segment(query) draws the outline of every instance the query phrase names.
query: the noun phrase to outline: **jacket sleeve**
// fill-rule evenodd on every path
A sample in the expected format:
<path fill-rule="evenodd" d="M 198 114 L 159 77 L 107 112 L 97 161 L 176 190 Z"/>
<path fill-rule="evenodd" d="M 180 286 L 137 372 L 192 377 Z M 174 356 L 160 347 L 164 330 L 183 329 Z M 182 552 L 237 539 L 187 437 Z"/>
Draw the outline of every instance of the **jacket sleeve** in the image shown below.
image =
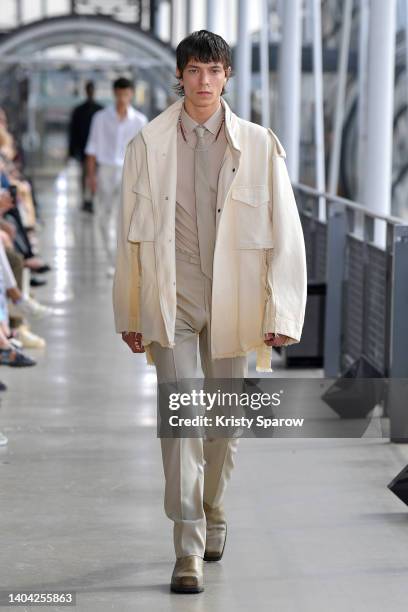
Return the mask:
<path fill-rule="evenodd" d="M 131 190 L 138 176 L 137 153 L 134 138 L 127 146 L 122 174 L 121 195 L 117 221 L 117 243 L 115 269 L 112 292 L 115 327 L 117 333 L 128 331 L 140 332 L 140 299 L 139 295 L 140 287 L 139 252 L 140 245 L 127 240 L 133 210 L 135 203 L 135 193 Z"/>
<path fill-rule="evenodd" d="M 285 335 L 289 337 L 284 346 L 300 342 L 304 320 L 307 294 L 307 278 L 305 246 L 303 232 L 298 211 L 285 160 L 286 154 L 284 149 L 272 130 L 268 129 L 270 140 L 270 170 L 272 201 L 273 247 L 267 251 L 267 289 L 268 297 L 265 310 L 263 325 L 264 333 L 271 332 Z"/>

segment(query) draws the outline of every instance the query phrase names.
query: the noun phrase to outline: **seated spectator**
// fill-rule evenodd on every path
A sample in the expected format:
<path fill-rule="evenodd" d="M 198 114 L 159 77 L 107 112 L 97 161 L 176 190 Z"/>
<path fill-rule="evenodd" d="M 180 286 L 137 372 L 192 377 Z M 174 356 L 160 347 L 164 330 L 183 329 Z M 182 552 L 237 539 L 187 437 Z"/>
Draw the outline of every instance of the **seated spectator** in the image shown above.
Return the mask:
<path fill-rule="evenodd" d="M 26 316 L 34 318 L 38 318 L 52 313 L 52 309 L 44 306 L 29 296 L 22 295 L 22 275 L 23 269 L 22 256 L 15 252 L 12 242 L 8 233 L 0 230 L 0 267 L 3 274 L 6 294 L 12 303 L 12 326 L 15 331 L 14 336 L 21 342 L 22 346 L 29 348 L 41 348 L 45 347 L 45 341 L 31 332 L 23 317 Z M 6 190 L 0 193 L 0 212 L 8 209 L 11 201 L 9 193 Z"/>
<path fill-rule="evenodd" d="M 7 118 L 2 108 L 0 110 L 0 294 L 0 364 L 16 367 L 34 365 L 35 361 L 27 357 L 21 352 L 21 348 L 43 348 L 46 344 L 44 339 L 36 335 L 30 329 L 26 319 L 39 318 L 52 313 L 52 309 L 42 305 L 28 293 L 27 284 L 29 278 L 31 287 L 46 284 L 44 280 L 32 275 L 33 272 L 42 275 L 51 269 L 38 255 L 38 240 L 35 233 L 38 228 L 37 217 L 38 209 L 30 182 L 25 178 L 20 165 L 14 139 L 8 130 Z M 5 389 L 5 385 L 0 382 L 0 390 Z M 28 276 L 24 282 L 24 275 Z"/>
<path fill-rule="evenodd" d="M 9 178 L 10 183 L 16 187 L 18 196 L 20 203 L 20 213 L 24 221 L 24 226 L 28 229 L 34 229 L 36 221 L 36 213 L 32 195 L 31 185 L 22 175 L 15 161 L 17 154 L 12 136 L 5 128 L 0 125 L 0 156 L 3 162 L 5 170 Z"/>
<path fill-rule="evenodd" d="M 8 323 L 8 315 L 6 295 L 3 274 L 0 267 L 0 365 L 7 365 L 13 367 L 23 367 L 32 366 L 36 364 L 34 360 L 28 357 L 11 343 L 9 337 L 11 335 Z"/>
<path fill-rule="evenodd" d="M 21 170 L 13 137 L 7 129 L 7 118 L 3 109 L 0 109 L 0 187 L 8 189 L 12 195 L 13 206 L 3 213 L 0 223 L 0 229 L 7 231 L 12 238 L 16 249 L 24 256 L 24 266 L 37 273 L 43 274 L 51 269 L 40 259 L 35 251 L 35 235 L 37 208 L 34 201 L 32 185 L 24 176 Z M 44 284 L 43 282 L 34 282 L 35 285 Z"/>

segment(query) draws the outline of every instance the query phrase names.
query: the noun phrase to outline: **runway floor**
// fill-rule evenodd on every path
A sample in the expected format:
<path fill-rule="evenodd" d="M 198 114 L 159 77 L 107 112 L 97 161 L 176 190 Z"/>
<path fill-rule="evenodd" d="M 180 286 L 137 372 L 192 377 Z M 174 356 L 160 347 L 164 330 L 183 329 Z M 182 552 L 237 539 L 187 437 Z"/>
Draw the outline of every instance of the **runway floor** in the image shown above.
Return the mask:
<path fill-rule="evenodd" d="M 53 268 L 46 287 L 36 291 L 36 298 L 56 308 L 56 316 L 34 323 L 32 329 L 47 339 L 47 349 L 28 353 L 38 359 L 38 366 L 21 370 L 2 367 L 0 377 L 10 389 L 1 396 L 0 429 L 9 439 L 8 446 L 0 448 L 1 507 L 0 591 L 77 591 L 76 611 L 85 612 L 143 612 L 147 610 L 188 612 L 287 612 L 406 612 L 408 596 L 408 508 L 387 489 L 388 482 L 408 463 L 408 446 L 391 444 L 385 439 L 241 439 L 234 473 L 227 492 L 228 540 L 222 562 L 205 565 L 205 591 L 197 595 L 170 594 L 169 582 L 174 563 L 172 525 L 163 510 L 164 485 L 159 441 L 156 436 L 155 372 L 142 355 L 133 355 L 114 332 L 111 302 L 111 280 L 106 275 L 106 261 L 94 218 L 79 210 L 75 178 L 71 171 L 60 174 L 58 180 L 43 179 L 37 184 L 45 223 L 41 236 L 42 253 Z M 287 376 L 320 376 L 321 371 L 299 372 L 291 370 Z M 42 606 L 35 609 L 62 610 L 64 606 Z"/>

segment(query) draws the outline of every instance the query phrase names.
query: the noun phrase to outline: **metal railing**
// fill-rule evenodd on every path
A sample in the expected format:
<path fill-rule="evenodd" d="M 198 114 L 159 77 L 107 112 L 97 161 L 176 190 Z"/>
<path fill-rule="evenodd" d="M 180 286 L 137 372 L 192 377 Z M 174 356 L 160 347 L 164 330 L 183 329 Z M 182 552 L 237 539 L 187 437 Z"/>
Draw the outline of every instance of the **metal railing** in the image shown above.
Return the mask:
<path fill-rule="evenodd" d="M 356 361 L 362 358 L 371 366 L 378 376 L 389 377 L 408 377 L 408 224 L 399 218 L 381 215 L 371 211 L 362 205 L 340 197 L 321 192 L 302 184 L 293 184 L 305 237 L 309 281 L 326 283 L 324 335 L 324 376 L 339 376 Z M 379 224 L 384 227 L 384 245 L 379 244 L 375 231 Z"/>

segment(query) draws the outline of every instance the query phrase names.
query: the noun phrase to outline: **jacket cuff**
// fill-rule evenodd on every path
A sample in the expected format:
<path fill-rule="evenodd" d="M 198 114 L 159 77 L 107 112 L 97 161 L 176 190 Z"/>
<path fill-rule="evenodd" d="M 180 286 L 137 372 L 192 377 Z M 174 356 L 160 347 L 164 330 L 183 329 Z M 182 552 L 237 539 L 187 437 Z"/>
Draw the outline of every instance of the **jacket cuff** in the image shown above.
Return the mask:
<path fill-rule="evenodd" d="M 116 333 L 130 332 L 131 331 L 136 332 L 140 332 L 140 325 L 138 317 L 132 317 L 128 318 L 116 319 L 115 325 Z"/>
<path fill-rule="evenodd" d="M 281 346 L 286 346 L 300 342 L 303 326 L 303 322 L 299 322 L 292 320 L 273 312 L 272 298 L 269 298 L 266 308 L 263 329 L 263 333 L 273 333 L 288 336 L 288 340 Z"/>

